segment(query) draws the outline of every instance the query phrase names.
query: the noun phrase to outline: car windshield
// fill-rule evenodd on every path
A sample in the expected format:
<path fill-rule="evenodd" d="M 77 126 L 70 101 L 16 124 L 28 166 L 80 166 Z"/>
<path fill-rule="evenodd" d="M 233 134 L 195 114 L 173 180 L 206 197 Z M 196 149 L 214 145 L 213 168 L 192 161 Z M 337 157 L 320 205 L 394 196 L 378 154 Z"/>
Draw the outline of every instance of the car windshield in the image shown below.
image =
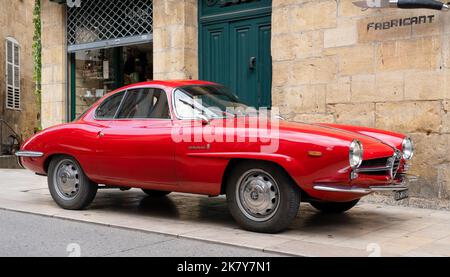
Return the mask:
<path fill-rule="evenodd" d="M 237 96 L 225 87 L 216 85 L 198 85 L 196 86 L 186 86 L 177 89 L 174 94 L 175 108 L 177 116 L 182 119 L 193 119 L 197 118 L 201 115 L 210 118 L 220 118 L 242 116 L 248 114 L 248 106 L 240 101 Z"/>

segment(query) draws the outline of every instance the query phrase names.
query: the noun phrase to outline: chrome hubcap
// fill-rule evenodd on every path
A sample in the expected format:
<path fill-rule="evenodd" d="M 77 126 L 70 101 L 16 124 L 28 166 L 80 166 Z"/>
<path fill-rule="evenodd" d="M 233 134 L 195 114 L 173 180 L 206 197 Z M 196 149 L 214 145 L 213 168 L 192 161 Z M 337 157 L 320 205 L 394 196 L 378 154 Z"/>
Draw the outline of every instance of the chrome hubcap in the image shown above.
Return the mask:
<path fill-rule="evenodd" d="M 273 217 L 277 210 L 280 202 L 280 196 L 278 184 L 275 181 L 269 174 L 261 170 L 257 170 L 256 169 L 245 173 L 239 181 L 239 185 L 237 186 L 236 197 L 239 207 L 246 217 L 255 221 L 266 221 Z"/>
<path fill-rule="evenodd" d="M 78 166 L 70 160 L 63 160 L 57 165 L 55 173 L 54 180 L 55 187 L 57 192 L 60 197 L 66 200 L 70 200 L 75 198 L 79 192 L 80 184 L 79 173 Z"/>

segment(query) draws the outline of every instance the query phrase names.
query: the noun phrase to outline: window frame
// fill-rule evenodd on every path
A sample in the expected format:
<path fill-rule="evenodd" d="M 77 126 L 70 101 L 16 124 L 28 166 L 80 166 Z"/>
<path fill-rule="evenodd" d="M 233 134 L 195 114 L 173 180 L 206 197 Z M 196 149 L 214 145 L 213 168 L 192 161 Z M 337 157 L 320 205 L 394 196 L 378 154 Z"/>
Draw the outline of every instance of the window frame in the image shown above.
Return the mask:
<path fill-rule="evenodd" d="M 5 42 L 5 89 L 6 87 L 5 96 L 5 106 L 7 110 L 19 111 L 23 110 L 21 108 L 21 46 L 15 38 L 11 37 L 6 37 Z M 12 66 L 12 85 L 8 84 L 8 77 L 9 79 L 8 70 L 8 66 Z M 11 48 L 12 63 L 8 61 L 8 43 L 11 43 L 12 47 Z M 12 90 L 12 101 L 8 101 L 9 99 L 9 95 L 8 90 L 10 87 Z M 15 59 L 15 48 L 17 45 L 17 51 L 18 51 L 17 55 L 18 61 L 17 66 Z M 16 77 L 18 78 L 18 86 L 15 85 L 16 81 Z M 18 72 L 16 76 L 15 71 L 16 67 Z M 9 102 L 12 102 L 12 106 L 9 105 Z"/>
<path fill-rule="evenodd" d="M 117 92 L 103 100 L 96 108 L 93 116 L 94 120 L 103 121 L 132 121 L 130 120 L 137 121 L 173 121 L 173 115 L 172 113 L 170 99 L 169 99 L 167 91 L 164 89 L 156 87 L 140 86 L 138 87 L 128 88 L 128 89 L 120 91 Z M 127 96 L 129 91 L 133 90 L 137 90 L 135 89 L 156 89 L 161 91 L 164 92 L 165 96 L 167 100 L 167 104 L 169 109 L 169 118 L 163 119 L 165 118 L 117 118 L 118 115 L 123 106 L 123 104 Z M 97 111 L 103 103 L 115 95 L 122 92 L 124 92 L 124 94 L 122 98 L 118 108 L 113 118 L 103 119 L 97 117 Z"/>
<path fill-rule="evenodd" d="M 167 92 L 164 89 L 152 87 L 135 87 L 137 88 L 133 88 L 127 89 L 126 93 L 123 98 L 120 106 L 115 115 L 113 120 L 120 121 L 140 120 L 138 121 L 146 120 L 172 120 L 172 115 L 170 107 L 170 104 Z M 164 93 L 167 100 L 168 111 L 169 113 L 169 118 L 118 118 L 119 112 L 123 107 L 124 102 L 126 98 L 130 92 L 135 90 L 139 90 L 141 89 L 152 89 L 157 90 Z"/>
<path fill-rule="evenodd" d="M 124 100 L 127 94 L 128 90 L 121 90 L 123 91 L 119 91 L 109 96 L 102 101 L 95 109 L 93 116 L 94 120 L 103 121 L 108 121 L 115 120 L 116 117 L 119 110 L 122 106 Z M 99 118 L 97 115 L 98 110 L 99 110 L 106 101 L 110 100 L 110 99 L 118 94 L 120 94 L 123 93 L 121 100 L 117 109 L 113 117 L 109 118 Z"/>

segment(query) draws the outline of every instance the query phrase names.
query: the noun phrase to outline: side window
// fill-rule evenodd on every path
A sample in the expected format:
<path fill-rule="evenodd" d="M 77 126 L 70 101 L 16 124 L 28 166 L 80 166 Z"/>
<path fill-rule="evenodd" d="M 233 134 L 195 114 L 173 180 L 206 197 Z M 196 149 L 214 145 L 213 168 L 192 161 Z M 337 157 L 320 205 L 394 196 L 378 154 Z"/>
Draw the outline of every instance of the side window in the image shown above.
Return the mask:
<path fill-rule="evenodd" d="M 98 119 L 113 119 L 119 107 L 125 93 L 126 92 L 120 92 L 108 98 L 98 107 L 94 116 Z"/>
<path fill-rule="evenodd" d="M 117 118 L 122 119 L 170 119 L 169 109 L 168 102 L 165 92 L 163 90 L 151 88 L 143 88 L 141 89 L 129 90 L 123 104 L 121 109 L 118 114 Z"/>

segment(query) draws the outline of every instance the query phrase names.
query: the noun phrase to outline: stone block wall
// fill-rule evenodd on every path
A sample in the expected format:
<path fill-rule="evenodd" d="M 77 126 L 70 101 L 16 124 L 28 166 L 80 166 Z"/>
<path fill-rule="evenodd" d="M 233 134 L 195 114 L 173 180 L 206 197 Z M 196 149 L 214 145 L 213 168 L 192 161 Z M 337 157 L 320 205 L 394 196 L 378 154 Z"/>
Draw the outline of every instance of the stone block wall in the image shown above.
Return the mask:
<path fill-rule="evenodd" d="M 153 0 L 153 38 L 154 42 L 153 46 L 154 64 L 154 79 L 198 79 L 198 28 L 197 5 L 197 0 Z"/>
<path fill-rule="evenodd" d="M 25 138 L 33 134 L 37 123 L 38 114 L 34 91 L 35 87 L 33 79 L 33 69 L 32 46 L 34 32 L 33 25 L 33 13 L 34 1 L 30 0 L 16 1 L 0 0 L 0 5 L 1 9 L 0 16 L 0 117 L 10 124 L 14 131 Z M 21 111 L 6 109 L 6 99 L 5 62 L 6 58 L 5 41 L 7 37 L 11 37 L 17 40 L 20 45 L 20 55 Z"/>
<path fill-rule="evenodd" d="M 413 196 L 431 199 L 450 200 L 450 194 L 450 42 L 450 14 L 427 10 L 374 9 L 363 11 L 352 4 L 353 0 L 273 0 L 273 33 L 272 37 L 273 73 L 273 104 L 280 107 L 283 116 L 293 120 L 311 122 L 330 122 L 369 126 L 409 134 L 415 141 L 417 150 L 411 173 L 419 175 L 419 181 L 411 184 Z"/>
<path fill-rule="evenodd" d="M 42 106 L 41 110 L 42 114 L 42 127 L 45 128 L 66 122 L 67 84 L 67 59 L 65 25 L 65 5 L 61 5 L 47 0 L 41 0 L 42 37 Z"/>

